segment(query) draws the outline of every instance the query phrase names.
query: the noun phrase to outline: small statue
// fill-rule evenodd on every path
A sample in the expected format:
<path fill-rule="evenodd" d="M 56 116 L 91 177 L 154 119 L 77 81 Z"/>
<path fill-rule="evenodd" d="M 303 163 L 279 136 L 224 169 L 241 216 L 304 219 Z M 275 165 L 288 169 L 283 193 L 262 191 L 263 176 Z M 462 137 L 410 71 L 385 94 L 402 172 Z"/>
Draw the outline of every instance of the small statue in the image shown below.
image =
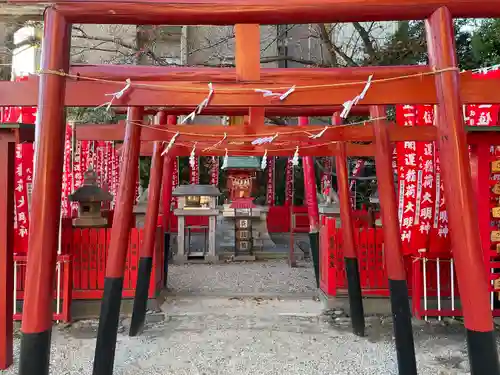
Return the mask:
<path fill-rule="evenodd" d="M 339 202 L 339 198 L 337 192 L 331 187 L 329 183 L 326 183 L 323 188 L 323 193 L 322 191 L 323 199 L 323 203 L 324 201 L 326 205 L 338 204 Z"/>

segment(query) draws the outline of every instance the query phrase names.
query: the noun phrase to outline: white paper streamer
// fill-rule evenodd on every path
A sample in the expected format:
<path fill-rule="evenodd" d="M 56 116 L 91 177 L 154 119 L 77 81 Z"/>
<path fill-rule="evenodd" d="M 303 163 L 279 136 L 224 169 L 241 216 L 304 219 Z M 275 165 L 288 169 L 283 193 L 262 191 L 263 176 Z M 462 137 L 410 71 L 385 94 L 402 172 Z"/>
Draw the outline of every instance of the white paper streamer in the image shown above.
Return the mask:
<path fill-rule="evenodd" d="M 261 164 L 261 169 L 264 170 L 266 169 L 267 165 L 267 151 L 266 149 L 262 159 Z"/>
<path fill-rule="evenodd" d="M 370 88 L 373 75 L 370 75 L 364 88 L 362 92 L 353 99 L 345 102 L 343 105 L 344 109 L 340 115 L 341 118 L 347 118 L 353 106 L 357 105 L 360 100 L 364 99 L 365 96 L 369 88 Z"/>
<path fill-rule="evenodd" d="M 226 147 L 225 152 L 225 154 L 223 159 L 223 163 L 221 167 L 221 169 L 225 169 L 227 168 L 228 160 L 228 151 Z"/>
<path fill-rule="evenodd" d="M 256 139 L 250 143 L 253 145 L 259 145 L 271 143 L 278 137 L 279 133 L 276 133 L 274 136 L 270 137 L 265 137 Z"/>
<path fill-rule="evenodd" d="M 212 83 L 208 83 L 209 92 L 207 96 L 196 108 L 196 109 L 183 119 L 181 123 L 182 124 L 186 123 L 188 121 L 194 121 L 195 117 L 201 113 L 203 109 L 205 109 L 209 104 L 213 96 L 214 92 L 213 86 Z"/>
<path fill-rule="evenodd" d="M 111 97 L 110 101 L 106 102 L 95 108 L 95 109 L 100 108 L 106 106 L 106 110 L 109 110 L 113 103 L 115 99 L 120 99 L 124 94 L 131 86 L 131 81 L 130 79 L 126 79 L 125 83 L 126 83 L 125 87 L 119 91 L 115 92 L 116 93 L 105 94 L 105 96 L 111 96 Z"/>
<path fill-rule="evenodd" d="M 255 89 L 255 92 L 262 93 L 264 97 L 278 97 L 280 101 L 282 101 L 286 99 L 289 95 L 295 91 L 296 86 L 294 85 L 288 90 L 284 93 L 274 93 L 273 91 L 264 89 Z"/>
<path fill-rule="evenodd" d="M 298 166 L 299 164 L 299 148 L 297 145 L 295 152 L 291 161 L 291 164 L 294 166 Z"/>
<path fill-rule="evenodd" d="M 167 154 L 172 147 L 175 142 L 176 138 L 178 137 L 180 133 L 178 131 L 171 139 L 168 144 L 166 148 L 164 150 L 161 155 L 163 156 L 163 155 Z"/>
<path fill-rule="evenodd" d="M 193 169 L 195 166 L 195 154 L 196 146 L 197 142 L 195 142 L 193 146 L 192 150 L 190 154 L 189 161 L 190 167 Z"/>

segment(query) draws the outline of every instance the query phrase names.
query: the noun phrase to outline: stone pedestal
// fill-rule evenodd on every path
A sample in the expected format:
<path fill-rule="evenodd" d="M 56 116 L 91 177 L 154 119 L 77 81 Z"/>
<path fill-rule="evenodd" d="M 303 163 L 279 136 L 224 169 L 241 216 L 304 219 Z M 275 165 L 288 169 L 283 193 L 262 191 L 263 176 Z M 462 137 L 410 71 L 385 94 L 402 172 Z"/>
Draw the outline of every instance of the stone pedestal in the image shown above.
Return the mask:
<path fill-rule="evenodd" d="M 190 185 L 180 185 L 173 191 L 172 195 L 178 198 L 178 208 L 173 211 L 178 219 L 177 248 L 177 253 L 173 259 L 175 263 L 196 262 L 209 263 L 218 262 L 215 249 L 215 244 L 216 218 L 219 214 L 219 209 L 216 208 L 216 201 L 221 192 L 213 185 L 202 185 L 192 184 Z M 205 241 L 201 251 L 194 251 L 186 245 L 186 235 L 189 229 L 205 231 Z M 199 226 L 186 228 L 186 216 L 203 216 L 208 217 L 209 222 L 208 227 L 204 226 Z"/>
<path fill-rule="evenodd" d="M 103 227 L 107 226 L 108 222 L 107 218 L 103 217 L 95 216 L 89 217 L 81 216 L 83 217 L 78 217 L 73 219 L 72 222 L 74 227 Z"/>
<path fill-rule="evenodd" d="M 319 214 L 328 217 L 334 217 L 335 219 L 337 229 L 341 227 L 340 209 L 339 205 L 335 204 L 327 204 L 323 203 L 318 206 Z"/>
<path fill-rule="evenodd" d="M 248 217 L 251 218 L 251 222 L 253 242 L 253 250 L 258 251 L 269 250 L 275 248 L 275 244 L 270 237 L 267 227 L 267 215 L 269 208 L 265 206 L 257 206 L 249 210 Z M 218 229 L 216 235 L 216 241 L 218 250 L 224 252 L 235 252 L 235 208 L 230 208 L 230 204 L 223 204 L 222 213 L 217 219 L 217 225 Z M 256 258 L 252 256 L 243 256 L 246 258 L 240 260 L 253 260 Z"/>
<path fill-rule="evenodd" d="M 145 218 L 146 214 L 147 204 L 138 204 L 133 207 L 133 212 L 135 220 L 135 227 L 138 228 L 144 228 L 145 222 Z"/>
<path fill-rule="evenodd" d="M 178 217 L 178 227 L 177 246 L 178 250 L 174 258 L 174 263 L 184 263 L 189 260 L 191 261 L 190 257 L 203 257 L 203 259 L 198 259 L 199 262 L 201 260 L 207 263 L 212 263 L 218 261 L 215 248 L 216 246 L 215 234 L 216 226 L 216 219 L 219 214 L 219 210 L 214 208 L 215 209 L 198 209 L 200 210 L 192 209 L 188 210 L 182 209 L 178 209 L 174 210 L 174 214 Z M 206 252 L 191 252 L 186 248 L 185 237 L 186 229 L 185 220 L 187 216 L 209 216 L 209 225 L 207 237 L 208 248 Z"/>

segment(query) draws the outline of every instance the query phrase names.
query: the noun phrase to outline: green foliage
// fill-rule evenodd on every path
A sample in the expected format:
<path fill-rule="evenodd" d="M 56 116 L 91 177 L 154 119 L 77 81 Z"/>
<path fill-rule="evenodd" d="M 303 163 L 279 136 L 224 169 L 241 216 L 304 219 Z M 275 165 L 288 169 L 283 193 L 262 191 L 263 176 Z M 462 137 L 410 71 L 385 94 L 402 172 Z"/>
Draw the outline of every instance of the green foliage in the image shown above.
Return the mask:
<path fill-rule="evenodd" d="M 476 32 L 473 34 L 470 42 L 471 46 L 471 51 L 474 59 L 478 62 L 478 66 L 488 66 L 500 64 L 500 19 L 488 19 L 481 22 Z"/>
<path fill-rule="evenodd" d="M 465 19 L 456 19 L 455 24 L 455 39 L 458 62 L 461 69 L 470 70 L 500 64 L 500 19 L 488 19 L 477 22 Z M 428 60 L 425 26 L 423 21 L 399 22 L 397 33 L 390 38 L 385 46 L 378 51 L 375 57 L 367 58 L 363 63 L 369 65 L 403 65 L 426 64 Z M 367 202 L 370 193 L 376 188 L 369 181 L 358 182 L 357 189 L 357 201 Z M 375 175 L 375 169 L 365 171 L 364 175 Z M 392 113 L 388 113 L 388 117 L 393 117 L 394 108 L 390 108 Z"/>
<path fill-rule="evenodd" d="M 91 123 L 100 124 L 113 123 L 125 117 L 123 116 L 117 116 L 112 110 L 108 110 L 104 107 L 97 108 L 81 107 L 67 107 L 67 116 L 68 120 L 73 121 L 77 124 L 80 123 Z"/>
<path fill-rule="evenodd" d="M 473 69 L 485 66 L 500 64 L 500 19 L 486 19 L 482 20 L 456 19 L 454 22 L 456 50 L 460 69 Z M 372 56 L 366 56 L 360 65 L 403 65 L 426 64 L 428 60 L 425 24 L 424 21 L 403 21 L 398 24 L 397 32 Z"/>
<path fill-rule="evenodd" d="M 151 157 L 140 157 L 139 164 L 139 176 L 140 186 L 144 189 L 145 189 L 149 186 L 149 182 L 151 163 Z"/>

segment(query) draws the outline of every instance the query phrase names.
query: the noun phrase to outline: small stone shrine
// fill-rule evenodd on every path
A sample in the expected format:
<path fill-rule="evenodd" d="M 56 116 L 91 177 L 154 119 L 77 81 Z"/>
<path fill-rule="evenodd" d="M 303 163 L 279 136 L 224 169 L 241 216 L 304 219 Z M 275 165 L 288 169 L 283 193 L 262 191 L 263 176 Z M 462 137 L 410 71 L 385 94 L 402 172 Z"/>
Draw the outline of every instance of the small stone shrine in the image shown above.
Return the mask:
<path fill-rule="evenodd" d="M 73 225 L 76 227 L 103 227 L 108 225 L 108 219 L 102 215 L 102 203 L 114 200 L 113 199 L 113 195 L 99 187 L 97 183 L 97 173 L 90 167 L 84 174 L 83 184 L 68 197 L 70 201 L 79 203 L 78 217 L 73 219 Z"/>
<path fill-rule="evenodd" d="M 260 158 L 251 156 L 253 157 L 228 157 L 227 166 L 228 177 L 227 186 L 230 193 L 229 198 L 230 202 L 223 205 L 222 217 L 219 217 L 219 228 L 217 242 L 219 248 L 223 251 L 235 252 L 235 257 L 245 260 L 250 260 L 253 258 L 252 251 L 263 251 L 264 248 L 269 249 L 275 248 L 275 244 L 270 237 L 267 227 L 267 215 L 269 208 L 266 206 L 255 205 L 252 201 L 253 182 L 256 178 L 256 174 L 261 168 Z"/>
<path fill-rule="evenodd" d="M 189 185 L 179 185 L 172 193 L 173 196 L 178 198 L 178 208 L 174 210 L 174 214 L 178 217 L 177 253 L 174 257 L 174 262 L 179 263 L 184 263 L 188 261 L 194 261 L 214 262 L 218 261 L 215 249 L 216 244 L 215 237 L 217 218 L 219 211 L 217 208 L 217 197 L 221 195 L 219 189 L 213 185 L 203 185 L 191 184 Z M 209 220 L 208 226 L 200 225 L 186 225 L 186 216 L 208 216 Z M 191 249 L 191 241 L 195 232 L 202 232 L 204 240 L 203 249 Z"/>

